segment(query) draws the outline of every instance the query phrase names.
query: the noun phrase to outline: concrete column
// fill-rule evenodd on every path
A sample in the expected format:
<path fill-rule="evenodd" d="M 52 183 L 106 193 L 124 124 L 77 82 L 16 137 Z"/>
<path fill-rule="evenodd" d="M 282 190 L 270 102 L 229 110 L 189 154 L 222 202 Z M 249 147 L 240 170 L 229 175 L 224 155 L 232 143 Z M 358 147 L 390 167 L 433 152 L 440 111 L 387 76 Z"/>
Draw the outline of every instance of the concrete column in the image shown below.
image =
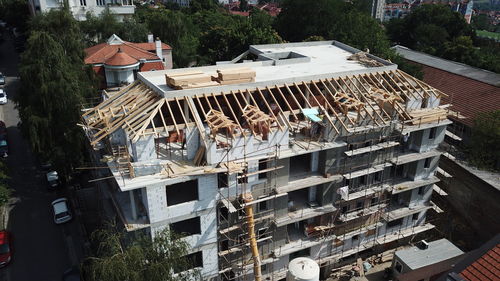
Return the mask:
<path fill-rule="evenodd" d="M 135 220 L 137 219 L 137 215 L 136 204 L 135 200 L 134 191 L 132 190 L 130 190 L 129 193 L 131 209 L 132 214 L 132 218 Z"/>

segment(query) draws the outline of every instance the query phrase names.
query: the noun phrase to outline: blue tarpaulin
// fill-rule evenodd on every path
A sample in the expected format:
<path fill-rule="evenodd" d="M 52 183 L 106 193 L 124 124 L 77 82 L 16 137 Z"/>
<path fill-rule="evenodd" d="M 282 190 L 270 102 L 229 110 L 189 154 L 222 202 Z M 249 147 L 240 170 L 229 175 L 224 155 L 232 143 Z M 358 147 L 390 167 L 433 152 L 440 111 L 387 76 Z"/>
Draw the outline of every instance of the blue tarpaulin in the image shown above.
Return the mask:
<path fill-rule="evenodd" d="M 309 108 L 305 109 L 302 109 L 302 113 L 308 118 L 312 121 L 315 122 L 319 122 L 323 120 L 316 115 L 318 114 L 318 110 L 313 108 Z"/>

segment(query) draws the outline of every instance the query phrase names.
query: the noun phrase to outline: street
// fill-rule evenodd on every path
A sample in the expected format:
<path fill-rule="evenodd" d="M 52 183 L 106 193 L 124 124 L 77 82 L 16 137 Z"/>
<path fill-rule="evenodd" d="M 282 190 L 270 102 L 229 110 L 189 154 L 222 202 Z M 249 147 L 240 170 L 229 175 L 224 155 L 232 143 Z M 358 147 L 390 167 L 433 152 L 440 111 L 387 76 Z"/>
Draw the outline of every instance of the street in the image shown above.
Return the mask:
<path fill-rule="evenodd" d="M 53 192 L 47 190 L 44 180 L 45 175 L 39 169 L 26 141 L 22 137 L 16 125 L 19 121 L 18 113 L 12 100 L 19 86 L 18 73 L 18 55 L 14 49 L 10 36 L 6 36 L 6 40 L 0 44 L 0 70 L 6 77 L 5 89 L 9 99 L 9 103 L 0 106 L 0 119 L 6 123 L 8 133 L 9 155 L 6 161 L 10 171 L 9 185 L 13 189 L 12 202 L 8 218 L 7 229 L 13 234 L 13 247 L 14 251 L 11 263 L 4 268 L 0 269 L 0 280 L 14 281 L 33 280 L 45 281 L 54 280 L 61 280 L 63 272 L 78 262 L 77 255 L 74 246 L 77 235 L 72 235 L 78 231 L 78 223 L 74 220 L 67 224 L 57 225 L 54 222 L 50 204 L 54 199 L 64 196 L 63 191 Z"/>

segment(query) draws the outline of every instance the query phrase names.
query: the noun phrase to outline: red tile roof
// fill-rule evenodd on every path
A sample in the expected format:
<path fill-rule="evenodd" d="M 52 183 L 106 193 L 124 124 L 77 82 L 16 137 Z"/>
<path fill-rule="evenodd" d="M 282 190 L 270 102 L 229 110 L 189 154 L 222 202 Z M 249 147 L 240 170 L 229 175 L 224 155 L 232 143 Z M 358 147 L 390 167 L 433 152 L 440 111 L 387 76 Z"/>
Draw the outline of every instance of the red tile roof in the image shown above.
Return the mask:
<path fill-rule="evenodd" d="M 125 53 L 120 49 L 118 49 L 118 51 L 111 57 L 105 61 L 106 66 L 107 65 L 114 66 L 125 66 L 135 64 L 139 61 Z"/>
<path fill-rule="evenodd" d="M 123 44 L 114 44 L 102 43 L 92 47 L 85 49 L 86 56 L 84 60 L 86 64 L 95 64 L 106 63 L 106 61 L 117 53 L 118 49 L 120 49 L 125 53 L 133 58 L 137 60 L 143 59 L 150 60 L 159 60 L 159 59 L 155 52 L 155 43 L 134 43 L 123 41 Z M 162 43 L 162 49 L 172 49 L 168 44 Z"/>
<path fill-rule="evenodd" d="M 131 44 L 142 49 L 152 52 L 155 52 L 156 50 L 156 46 L 154 42 L 150 42 L 152 43 L 129 43 Z M 170 50 L 172 49 L 171 46 L 162 42 L 161 44 L 162 46 L 162 50 Z"/>
<path fill-rule="evenodd" d="M 458 274 L 466 280 L 475 281 L 483 281 L 490 280 L 495 281 L 500 280 L 500 244 L 497 245 L 467 267 Z"/>
<path fill-rule="evenodd" d="M 474 117 L 479 113 L 487 112 L 496 110 L 500 110 L 500 87 L 485 83 L 466 77 L 428 66 L 422 65 L 424 74 L 423 81 L 449 95 L 449 97 L 443 98 L 443 102 L 452 104 L 451 109 L 467 117 L 467 119 L 459 120 L 469 126 L 473 125 Z"/>

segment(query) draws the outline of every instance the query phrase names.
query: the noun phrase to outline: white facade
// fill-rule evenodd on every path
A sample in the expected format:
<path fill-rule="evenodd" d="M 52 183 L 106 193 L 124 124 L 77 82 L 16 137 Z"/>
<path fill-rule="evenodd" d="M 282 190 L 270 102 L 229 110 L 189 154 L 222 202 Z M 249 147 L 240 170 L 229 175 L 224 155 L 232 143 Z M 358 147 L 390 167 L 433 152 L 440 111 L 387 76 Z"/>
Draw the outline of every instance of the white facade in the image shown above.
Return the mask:
<path fill-rule="evenodd" d="M 89 11 L 95 15 L 99 15 L 107 8 L 109 8 L 110 12 L 116 16 L 119 21 L 123 21 L 124 19 L 133 15 L 135 11 L 135 7 L 132 0 L 68 0 L 69 7 L 76 20 L 81 21 L 86 20 L 86 15 Z M 29 0 L 30 7 L 33 14 L 41 12 L 46 12 L 52 9 L 60 9 L 63 2 L 62 0 Z"/>

